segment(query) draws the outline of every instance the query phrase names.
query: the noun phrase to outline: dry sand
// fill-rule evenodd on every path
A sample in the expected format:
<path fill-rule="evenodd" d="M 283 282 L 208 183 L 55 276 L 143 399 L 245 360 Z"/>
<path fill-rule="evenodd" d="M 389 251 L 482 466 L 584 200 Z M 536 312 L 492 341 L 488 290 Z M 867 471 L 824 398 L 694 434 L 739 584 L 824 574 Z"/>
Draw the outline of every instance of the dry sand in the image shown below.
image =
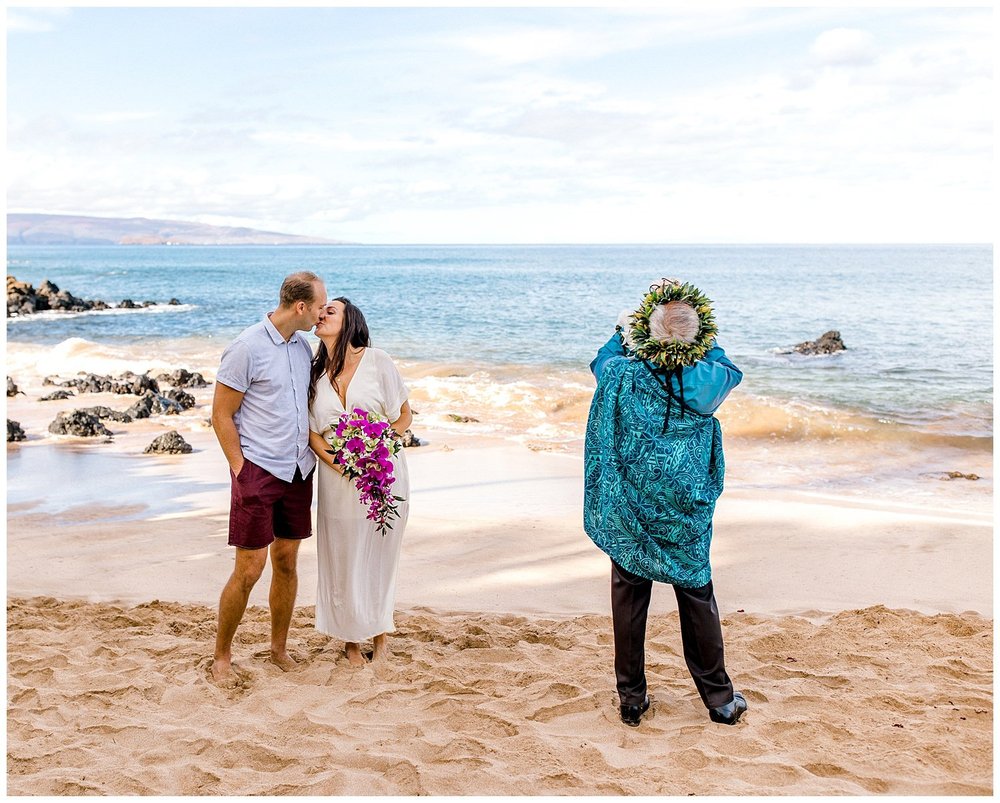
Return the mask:
<path fill-rule="evenodd" d="M 653 616 L 649 624 L 647 661 L 653 709 L 638 729 L 625 728 L 616 718 L 609 617 L 595 614 L 553 618 L 491 613 L 462 615 L 415 608 L 398 615 L 391 663 L 352 669 L 340 648 L 313 630 L 313 608 L 299 608 L 290 637 L 301 668 L 284 674 L 261 655 L 269 627 L 266 609 L 252 608 L 236 639 L 244 685 L 224 691 L 209 682 L 207 646 L 214 635 L 214 609 L 202 605 L 152 602 L 133 607 L 38 598 L 9 601 L 8 793 L 14 794 L 522 794 L 989 794 L 992 789 L 992 625 L 976 615 L 926 615 L 877 607 L 838 613 L 823 621 L 736 613 L 724 617 L 729 666 L 752 707 L 736 728 L 710 724 L 683 668 L 676 614 Z"/>
<path fill-rule="evenodd" d="M 314 631 L 315 545 L 308 541 L 301 550 L 299 603 L 289 643 L 301 666 L 286 674 L 267 662 L 267 573 L 256 588 L 233 650 L 244 681 L 236 690 L 217 689 L 208 679 L 217 596 L 233 564 L 226 538 L 226 467 L 206 422 L 205 390 L 198 408 L 182 416 L 114 426 L 115 444 L 57 445 L 41 438 L 8 448 L 8 465 L 39 487 L 8 508 L 8 793 L 13 794 L 992 794 L 992 518 L 989 486 L 930 482 L 925 499 L 764 489 L 741 465 L 760 465 L 760 447 L 728 441 L 729 486 L 717 510 L 713 564 L 731 674 L 751 706 L 735 728 L 710 723 L 684 666 L 672 593 L 656 588 L 647 641 L 647 668 L 653 707 L 638 729 L 625 728 L 616 717 L 606 559 L 582 533 L 580 454 L 537 451 L 500 439 L 462 436 L 461 428 L 417 430 L 433 444 L 408 452 L 413 482 L 411 515 L 402 558 L 391 663 L 352 669 L 341 646 Z M 123 407 L 119 398 L 98 396 L 50 404 L 17 397 L 8 414 L 37 432 L 59 409 L 96 404 Z M 140 455 L 146 442 L 174 427 L 196 447 L 192 455 L 166 458 Z M 815 445 L 771 445 L 775 465 L 798 466 Z"/>

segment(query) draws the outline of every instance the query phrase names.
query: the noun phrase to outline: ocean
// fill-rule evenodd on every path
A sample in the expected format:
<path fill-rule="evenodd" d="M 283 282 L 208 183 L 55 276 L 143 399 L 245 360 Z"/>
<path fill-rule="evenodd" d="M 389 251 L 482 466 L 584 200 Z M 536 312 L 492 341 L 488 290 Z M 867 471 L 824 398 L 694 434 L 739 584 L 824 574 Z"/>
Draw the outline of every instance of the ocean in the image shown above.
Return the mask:
<path fill-rule="evenodd" d="M 313 270 L 324 279 L 330 296 L 348 296 L 366 315 L 374 342 L 400 362 L 405 377 L 426 403 L 443 405 L 503 428 L 531 430 L 540 438 L 578 437 L 593 388 L 587 365 L 612 332 L 620 310 L 634 309 L 651 281 L 672 276 L 697 285 L 714 303 L 720 344 L 744 373 L 729 431 L 748 436 L 917 438 L 990 449 L 992 441 L 992 248 L 988 245 L 898 246 L 399 246 L 314 247 L 62 246 L 8 246 L 8 274 L 36 285 L 46 279 L 80 297 L 116 303 L 126 298 L 159 302 L 145 310 L 43 315 L 7 320 L 8 374 L 14 373 L 23 355 L 50 354 L 54 372 L 74 369 L 100 372 L 100 366 L 135 365 L 168 355 L 190 362 L 182 367 L 214 371 L 220 351 L 233 336 L 274 307 L 282 276 L 299 269 Z M 832 356 L 807 357 L 788 352 L 795 344 L 838 329 L 848 350 Z"/>

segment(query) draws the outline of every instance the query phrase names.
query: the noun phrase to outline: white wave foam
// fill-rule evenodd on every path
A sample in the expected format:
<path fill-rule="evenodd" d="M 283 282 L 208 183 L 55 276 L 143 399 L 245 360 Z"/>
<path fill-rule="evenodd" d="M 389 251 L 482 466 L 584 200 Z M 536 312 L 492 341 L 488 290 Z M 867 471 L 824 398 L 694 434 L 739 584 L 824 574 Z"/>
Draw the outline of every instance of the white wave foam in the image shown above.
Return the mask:
<path fill-rule="evenodd" d="M 145 307 L 127 308 L 117 307 L 103 310 L 69 311 L 47 310 L 22 316 L 13 316 L 7 319 L 8 325 L 35 322 L 42 322 L 57 319 L 98 316 L 140 314 L 159 314 L 189 312 L 196 309 L 198 305 L 186 304 L 173 305 L 167 304 L 156 304 Z"/>
<path fill-rule="evenodd" d="M 188 344 L 173 340 L 168 346 L 151 349 L 149 344 L 140 342 L 132 346 L 118 346 L 98 344 L 78 337 L 71 337 L 53 346 L 7 342 L 6 373 L 20 383 L 41 382 L 44 377 L 55 375 L 69 378 L 81 373 L 93 373 L 101 375 L 119 375 L 127 371 L 137 373 L 169 371 L 181 367 L 202 372 L 208 379 L 214 377 L 222 347 L 198 342 Z"/>
<path fill-rule="evenodd" d="M 420 412 L 421 422 L 439 429 L 470 434 L 495 434 L 513 436 L 515 440 L 527 435 L 533 442 L 565 443 L 580 437 L 593 388 L 574 377 L 526 368 L 521 377 L 511 376 L 509 367 L 495 372 L 481 370 L 461 375 L 426 375 L 406 380 L 411 392 L 411 405 Z"/>

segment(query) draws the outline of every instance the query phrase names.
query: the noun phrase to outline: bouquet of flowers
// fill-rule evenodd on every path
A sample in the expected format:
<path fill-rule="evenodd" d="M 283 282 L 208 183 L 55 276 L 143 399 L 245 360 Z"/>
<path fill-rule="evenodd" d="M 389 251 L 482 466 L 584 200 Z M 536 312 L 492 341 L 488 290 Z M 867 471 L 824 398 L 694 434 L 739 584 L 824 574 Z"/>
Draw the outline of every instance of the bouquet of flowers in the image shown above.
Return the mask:
<path fill-rule="evenodd" d="M 346 477 L 354 481 L 359 492 L 359 501 L 370 508 L 366 518 L 376 522 L 380 533 L 384 536 L 389 526 L 389 521 L 399 515 L 396 503 L 404 500 L 390 493 L 390 487 L 394 482 L 392 456 L 398 453 L 401 446 L 387 420 L 375 413 L 356 407 L 353 411 L 342 414 L 336 423 L 331 423 L 331 434 L 327 437 L 332 448 L 325 451 L 334 456 L 334 461 L 342 466 Z"/>

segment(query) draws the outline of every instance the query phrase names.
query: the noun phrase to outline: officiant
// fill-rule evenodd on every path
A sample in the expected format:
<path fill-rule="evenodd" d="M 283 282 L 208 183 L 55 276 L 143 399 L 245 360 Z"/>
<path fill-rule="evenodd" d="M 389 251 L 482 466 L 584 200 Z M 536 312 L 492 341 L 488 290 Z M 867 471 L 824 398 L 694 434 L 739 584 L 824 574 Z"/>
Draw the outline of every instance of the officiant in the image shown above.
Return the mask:
<path fill-rule="evenodd" d="M 614 334 L 589 366 L 598 381 L 586 429 L 584 523 L 587 534 L 611 559 L 611 592 L 615 653 L 615 670 L 621 718 L 626 725 L 637 726 L 650 705 L 644 668 L 644 641 L 653 582 L 670 583 L 676 595 L 685 662 L 712 721 L 733 725 L 748 708 L 743 695 L 735 690 L 725 668 L 723 635 L 711 577 L 710 552 L 714 506 L 723 489 L 724 463 L 721 428 L 714 414 L 743 375 L 714 340 L 717 332 L 711 303 L 696 287 L 668 278 L 652 285 L 636 312 L 622 314 Z"/>

